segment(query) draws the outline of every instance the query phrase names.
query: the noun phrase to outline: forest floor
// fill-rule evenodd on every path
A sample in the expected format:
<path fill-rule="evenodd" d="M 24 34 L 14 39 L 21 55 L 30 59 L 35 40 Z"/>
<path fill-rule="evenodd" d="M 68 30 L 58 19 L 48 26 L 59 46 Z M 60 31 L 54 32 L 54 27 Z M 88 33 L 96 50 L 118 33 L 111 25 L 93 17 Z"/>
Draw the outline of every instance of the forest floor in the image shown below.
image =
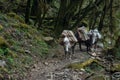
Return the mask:
<path fill-rule="evenodd" d="M 39 61 L 37 62 L 39 63 L 34 64 L 34 67 L 29 71 L 28 76 L 23 80 L 83 80 L 91 74 L 89 74 L 85 73 L 84 75 L 84 70 L 75 70 L 66 68 L 66 66 L 72 63 L 81 62 L 81 63 L 91 58 L 93 58 L 93 56 L 92 56 L 87 53 L 85 52 L 87 51 L 79 51 L 78 46 L 77 44 L 75 51 L 75 54 L 73 55 L 71 59 L 65 59 L 64 56 L 63 48 L 62 47 L 58 47 L 56 50 L 52 50 L 56 53 L 56 56 L 54 57 Z"/>

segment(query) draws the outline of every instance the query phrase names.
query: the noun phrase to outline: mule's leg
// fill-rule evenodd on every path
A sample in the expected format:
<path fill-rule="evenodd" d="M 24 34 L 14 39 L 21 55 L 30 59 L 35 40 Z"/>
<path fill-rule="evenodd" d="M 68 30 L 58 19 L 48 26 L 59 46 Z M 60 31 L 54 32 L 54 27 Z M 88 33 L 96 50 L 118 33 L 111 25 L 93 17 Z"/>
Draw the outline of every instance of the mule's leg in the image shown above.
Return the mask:
<path fill-rule="evenodd" d="M 94 45 L 94 48 L 96 52 L 97 50 L 97 41 Z"/>
<path fill-rule="evenodd" d="M 90 40 L 86 40 L 85 43 L 86 49 L 88 53 L 90 50 L 91 45 Z"/>
<path fill-rule="evenodd" d="M 92 44 L 91 47 L 91 51 L 94 52 L 94 44 Z"/>
<path fill-rule="evenodd" d="M 64 51 L 65 59 L 67 56 L 67 52 L 65 47 L 64 46 Z"/>
<path fill-rule="evenodd" d="M 86 45 L 87 49 L 87 53 L 89 51 L 89 47 L 90 46 Z"/>
<path fill-rule="evenodd" d="M 74 50 L 77 43 L 76 43 L 71 47 L 72 49 L 72 54 L 74 54 Z"/>
<path fill-rule="evenodd" d="M 79 43 L 78 41 L 80 51 L 82 51 L 81 42 L 80 40 Z"/>
<path fill-rule="evenodd" d="M 97 51 L 97 40 L 92 46 L 93 50 L 91 51 L 95 51 L 93 52 Z"/>
<path fill-rule="evenodd" d="M 89 51 L 89 43 L 88 45 L 87 41 L 85 41 L 85 47 L 86 45 L 87 54 Z"/>
<path fill-rule="evenodd" d="M 72 51 L 72 47 L 70 48 L 69 49 L 68 56 L 70 60 L 72 57 L 72 53 L 73 55 Z"/>
<path fill-rule="evenodd" d="M 91 52 L 90 46 L 87 46 L 87 54 L 90 50 Z"/>

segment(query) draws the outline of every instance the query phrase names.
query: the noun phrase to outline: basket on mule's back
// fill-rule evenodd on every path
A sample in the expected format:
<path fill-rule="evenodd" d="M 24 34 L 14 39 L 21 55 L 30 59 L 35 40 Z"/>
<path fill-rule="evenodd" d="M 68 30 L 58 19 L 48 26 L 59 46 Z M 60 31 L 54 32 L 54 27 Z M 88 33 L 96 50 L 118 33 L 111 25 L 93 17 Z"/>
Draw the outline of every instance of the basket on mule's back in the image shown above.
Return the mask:
<path fill-rule="evenodd" d="M 72 45 L 77 42 L 77 39 L 74 34 L 71 30 L 64 30 L 61 34 L 60 38 L 59 39 L 59 43 L 62 45 L 64 45 L 63 41 L 65 34 L 67 36 L 71 44 Z"/>
<path fill-rule="evenodd" d="M 83 41 L 85 41 L 89 39 L 89 37 L 87 33 L 88 33 L 87 29 L 85 28 L 81 29 L 83 28 L 78 28 L 78 32 L 79 38 Z"/>

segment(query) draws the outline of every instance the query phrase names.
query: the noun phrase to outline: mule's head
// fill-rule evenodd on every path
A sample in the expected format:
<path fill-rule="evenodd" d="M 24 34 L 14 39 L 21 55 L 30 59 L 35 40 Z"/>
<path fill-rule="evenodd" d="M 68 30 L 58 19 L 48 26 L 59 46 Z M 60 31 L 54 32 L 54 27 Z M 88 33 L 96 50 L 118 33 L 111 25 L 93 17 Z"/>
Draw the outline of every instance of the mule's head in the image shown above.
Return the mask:
<path fill-rule="evenodd" d="M 101 35 L 97 29 L 93 29 L 95 30 L 90 30 L 90 33 L 89 34 L 92 41 L 92 45 L 93 44 L 99 40 L 100 38 L 101 40 Z"/>
<path fill-rule="evenodd" d="M 94 29 L 94 35 L 99 39 L 101 39 L 102 36 L 101 35 L 97 29 Z"/>

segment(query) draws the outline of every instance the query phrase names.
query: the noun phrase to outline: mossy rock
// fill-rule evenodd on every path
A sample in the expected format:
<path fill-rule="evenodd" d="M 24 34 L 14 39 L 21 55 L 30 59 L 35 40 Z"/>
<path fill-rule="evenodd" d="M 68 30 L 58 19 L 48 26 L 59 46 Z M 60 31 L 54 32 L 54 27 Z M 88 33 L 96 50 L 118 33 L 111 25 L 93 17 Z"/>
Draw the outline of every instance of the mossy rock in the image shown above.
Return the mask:
<path fill-rule="evenodd" d="M 113 64 L 112 71 L 120 71 L 120 64 Z"/>
<path fill-rule="evenodd" d="M 25 23 L 23 18 L 22 18 L 15 13 L 13 12 L 11 12 L 7 14 L 8 16 L 13 18 L 21 22 L 21 23 Z"/>
<path fill-rule="evenodd" d="M 8 47 L 9 46 L 7 42 L 4 38 L 0 36 L 0 47 Z"/>
<path fill-rule="evenodd" d="M 97 61 L 96 59 L 90 59 L 82 63 L 75 63 L 68 65 L 68 68 L 79 69 L 79 70 L 84 68 L 94 62 L 98 62 Z"/>
<path fill-rule="evenodd" d="M 49 45 L 53 45 L 54 43 L 55 42 L 53 37 L 44 37 L 43 40 Z"/>

